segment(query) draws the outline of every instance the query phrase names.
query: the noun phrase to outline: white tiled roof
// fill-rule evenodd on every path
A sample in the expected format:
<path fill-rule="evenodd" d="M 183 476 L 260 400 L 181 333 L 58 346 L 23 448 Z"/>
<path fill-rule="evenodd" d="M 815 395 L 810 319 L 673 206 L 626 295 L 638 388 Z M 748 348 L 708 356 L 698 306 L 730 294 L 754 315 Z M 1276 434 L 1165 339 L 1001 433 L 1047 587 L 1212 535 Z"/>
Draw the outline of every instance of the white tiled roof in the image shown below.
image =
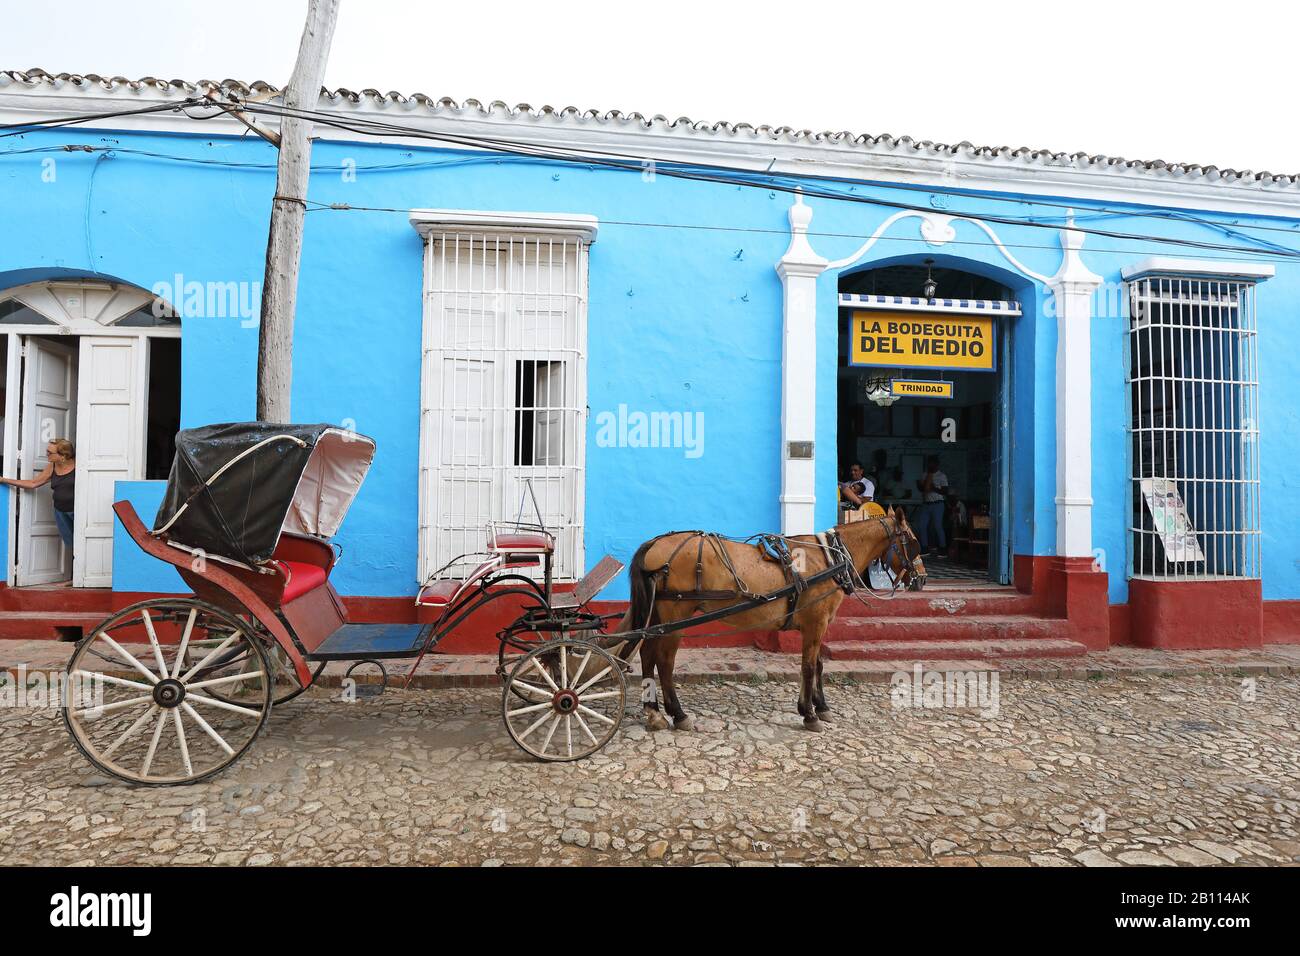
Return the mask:
<path fill-rule="evenodd" d="M 649 116 L 636 112 L 586 110 L 519 104 L 512 107 L 500 100 L 485 104 L 477 100 L 435 99 L 424 94 L 406 95 L 369 88 L 358 91 L 322 88 L 322 100 L 340 106 L 372 104 L 424 107 L 434 115 L 487 117 L 540 121 L 551 119 L 583 125 L 610 126 L 625 131 L 632 129 L 683 131 L 717 137 L 799 145 L 818 145 L 908 152 L 931 159 L 947 157 L 1079 170 L 1147 173 L 1164 178 L 1205 183 L 1252 184 L 1291 187 L 1300 186 L 1300 174 L 1283 174 L 1159 160 L 1136 160 L 1080 152 L 1070 153 L 1024 147 L 979 146 L 966 142 L 947 144 L 903 136 L 859 134 L 740 123 L 696 121 L 686 117 Z M 181 96 L 200 95 L 212 86 L 247 97 L 274 98 L 281 89 L 263 81 L 245 82 L 231 79 L 190 81 L 64 73 L 53 74 L 38 68 L 33 69 L 0 71 L 0 93 L 8 82 L 26 86 L 76 87 L 97 86 L 108 92 L 153 92 Z"/>

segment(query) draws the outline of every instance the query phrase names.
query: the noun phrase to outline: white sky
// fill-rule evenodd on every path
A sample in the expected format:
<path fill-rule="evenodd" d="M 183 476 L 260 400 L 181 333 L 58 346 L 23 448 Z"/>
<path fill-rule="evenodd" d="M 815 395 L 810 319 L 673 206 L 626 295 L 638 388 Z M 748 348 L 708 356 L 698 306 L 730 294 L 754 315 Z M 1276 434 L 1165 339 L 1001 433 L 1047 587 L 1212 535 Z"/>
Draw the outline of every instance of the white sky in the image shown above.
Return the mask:
<path fill-rule="evenodd" d="M 329 86 L 584 108 L 894 135 L 950 142 L 1035 147 L 1300 174 L 1300 131 L 1294 96 L 1300 5 L 1254 2 L 1237 8 L 1193 0 L 1153 3 L 1131 0 L 960 2 L 769 2 L 512 0 L 452 4 L 395 0 L 343 0 L 326 79 Z M 296 52 L 306 0 L 52 0 L 48 3 L 6 4 L 0 17 L 0 68 L 196 79 L 286 80 Z"/>

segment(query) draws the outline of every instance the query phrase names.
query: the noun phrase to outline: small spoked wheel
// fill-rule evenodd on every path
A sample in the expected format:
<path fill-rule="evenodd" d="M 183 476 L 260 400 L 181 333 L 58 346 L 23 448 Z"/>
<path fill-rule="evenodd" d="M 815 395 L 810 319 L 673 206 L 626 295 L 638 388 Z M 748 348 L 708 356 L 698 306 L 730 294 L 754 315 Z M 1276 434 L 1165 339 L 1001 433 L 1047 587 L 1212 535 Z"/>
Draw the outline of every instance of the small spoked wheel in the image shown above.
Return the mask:
<path fill-rule="evenodd" d="M 272 664 L 262 642 L 245 622 L 212 605 L 190 598 L 163 598 L 132 605 L 107 620 L 78 645 L 68 666 L 69 699 L 64 701 L 63 717 L 77 747 L 100 771 L 129 782 L 150 785 L 197 783 L 219 772 L 239 758 L 260 732 L 271 710 L 274 687 Z"/>
<path fill-rule="evenodd" d="M 499 644 L 497 673 L 509 684 L 509 676 L 515 669 L 520 661 L 536 649 L 554 638 L 537 631 L 515 631 L 509 634 L 499 635 Z M 519 699 L 535 703 L 535 698 L 528 696 Z"/>
<path fill-rule="evenodd" d="M 545 761 L 568 761 L 583 758 L 603 748 L 618 729 L 624 714 L 626 690 L 622 669 L 610 654 L 589 642 L 573 639 L 560 639 L 540 646 L 523 656 L 512 669 L 503 692 L 503 715 L 507 730 L 513 740 L 526 752 Z"/>

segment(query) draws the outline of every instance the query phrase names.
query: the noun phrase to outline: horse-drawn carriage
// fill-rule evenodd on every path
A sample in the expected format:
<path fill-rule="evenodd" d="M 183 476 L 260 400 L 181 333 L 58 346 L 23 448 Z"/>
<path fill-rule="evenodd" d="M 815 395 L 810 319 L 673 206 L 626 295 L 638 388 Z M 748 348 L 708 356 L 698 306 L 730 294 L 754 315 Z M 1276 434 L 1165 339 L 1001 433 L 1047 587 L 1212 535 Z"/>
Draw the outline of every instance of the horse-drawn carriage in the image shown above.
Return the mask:
<path fill-rule="evenodd" d="M 856 564 L 841 542 L 826 551 L 825 568 L 758 595 L 741 587 L 734 603 L 718 608 L 718 591 L 697 594 L 713 600 L 712 611 L 676 620 L 655 619 L 637 601 L 615 634 L 605 635 L 610 617 L 591 610 L 590 602 L 624 567 L 607 556 L 571 589 L 556 589 L 552 575 L 555 538 L 539 521 L 489 524 L 484 553 L 463 556 L 436 573 L 418 592 L 413 623 L 354 623 L 330 579 L 343 551 L 333 540 L 370 467 L 376 444 L 364 436 L 328 425 L 292 426 L 259 423 L 217 425 L 180 432 L 167 490 L 151 530 L 127 500 L 113 505 L 124 530 L 144 552 L 175 568 L 193 595 L 158 597 L 131 606 L 109 617 L 76 647 L 68 666 L 70 683 L 96 692 L 64 708 L 65 722 L 78 748 L 100 770 L 129 782 L 155 785 L 193 783 L 218 773 L 243 755 L 265 725 L 272 709 L 312 687 L 330 662 L 372 663 L 382 671 L 384 661 L 419 660 L 447 635 L 489 603 L 508 601 L 518 617 L 498 634 L 503 718 L 508 734 L 523 750 L 542 760 L 574 760 L 600 750 L 615 734 L 625 713 L 627 660 L 633 647 L 701 623 L 789 602 L 791 620 L 806 589 L 834 579 L 846 591 L 861 583 Z M 639 628 L 633 616 L 648 614 Z"/>

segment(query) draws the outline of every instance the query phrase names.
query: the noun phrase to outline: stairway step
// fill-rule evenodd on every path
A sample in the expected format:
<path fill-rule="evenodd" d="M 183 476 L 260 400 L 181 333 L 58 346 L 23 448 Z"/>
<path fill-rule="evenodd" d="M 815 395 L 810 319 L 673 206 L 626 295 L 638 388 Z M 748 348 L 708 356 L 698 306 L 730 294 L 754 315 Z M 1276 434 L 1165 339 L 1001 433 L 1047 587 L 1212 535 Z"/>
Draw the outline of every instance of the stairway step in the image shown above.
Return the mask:
<path fill-rule="evenodd" d="M 58 628 L 81 628 L 82 635 L 88 634 L 108 616 L 107 612 L 79 613 L 59 611 L 30 612 L 26 611 L 0 611 L 0 639 L 15 640 L 60 640 L 67 635 Z"/>
<path fill-rule="evenodd" d="M 885 640 L 844 642 L 825 645 L 824 651 L 830 660 L 888 660 L 911 661 L 944 660 L 978 660 L 1020 658 L 1077 657 L 1087 654 L 1087 647 L 1081 643 L 1066 639 L 991 639 L 987 640 L 928 641 Z"/>
<path fill-rule="evenodd" d="M 836 617 L 855 618 L 876 614 L 899 617 L 960 616 L 970 614 L 995 615 L 1033 614 L 1039 609 L 1035 596 L 1007 588 L 970 589 L 966 588 L 934 589 L 928 588 L 919 592 L 897 592 L 893 598 L 878 598 L 867 596 L 860 599 L 850 596 L 841 603 Z"/>
<path fill-rule="evenodd" d="M 976 640 L 1026 640 L 1064 638 L 1069 632 L 1069 621 L 1059 618 L 1047 618 L 1028 615 L 960 614 L 948 616 L 900 616 L 838 617 L 831 621 L 825 639 L 829 644 L 848 641 L 903 640 L 914 642 Z"/>
<path fill-rule="evenodd" d="M 76 614 L 99 613 L 106 616 L 113 610 L 113 591 L 109 588 L 35 587 L 10 587 L 0 585 L 0 612 L 36 613 L 53 612 Z"/>

